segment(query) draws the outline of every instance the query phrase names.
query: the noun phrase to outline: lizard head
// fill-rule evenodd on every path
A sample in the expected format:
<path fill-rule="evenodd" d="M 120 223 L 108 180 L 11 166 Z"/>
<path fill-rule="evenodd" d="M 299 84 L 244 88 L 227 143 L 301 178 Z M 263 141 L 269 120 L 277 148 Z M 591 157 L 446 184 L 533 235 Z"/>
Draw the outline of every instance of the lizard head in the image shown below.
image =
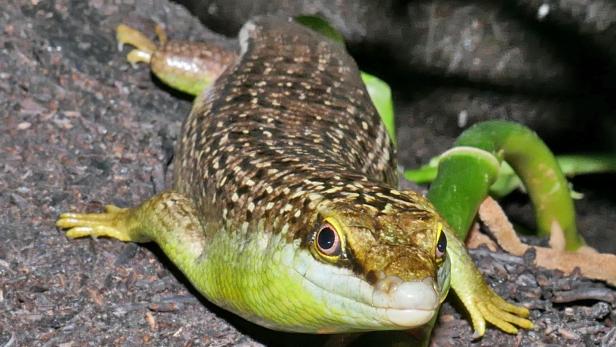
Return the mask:
<path fill-rule="evenodd" d="M 444 230 L 447 225 L 426 199 L 415 192 L 380 189 L 377 193 L 338 193 L 335 198 L 324 198 L 316 205 L 313 229 L 305 234 L 303 246 L 308 249 L 315 262 L 303 275 L 310 282 L 327 293 L 322 295 L 333 309 L 341 307 L 348 311 L 347 330 L 389 330 L 413 328 L 427 323 L 434 315 L 448 292 L 450 265 L 446 250 L 447 240 Z"/>

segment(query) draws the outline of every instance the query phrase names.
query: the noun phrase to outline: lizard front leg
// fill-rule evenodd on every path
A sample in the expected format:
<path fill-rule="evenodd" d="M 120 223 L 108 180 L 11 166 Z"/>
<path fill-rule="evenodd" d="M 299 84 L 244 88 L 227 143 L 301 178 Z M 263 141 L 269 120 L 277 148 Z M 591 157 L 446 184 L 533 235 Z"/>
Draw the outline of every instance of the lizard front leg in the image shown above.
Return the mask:
<path fill-rule="evenodd" d="M 60 215 L 56 223 L 59 228 L 67 230 L 66 234 L 69 238 L 92 237 L 109 237 L 124 241 L 129 241 L 141 243 L 153 241 L 158 244 L 167 256 L 184 272 L 189 272 L 194 266 L 195 262 L 203 252 L 206 244 L 206 234 L 191 200 L 181 194 L 173 192 L 163 192 L 147 200 L 137 207 L 131 208 L 120 208 L 113 205 L 106 205 L 105 212 L 84 214 L 78 213 L 64 213 Z"/>

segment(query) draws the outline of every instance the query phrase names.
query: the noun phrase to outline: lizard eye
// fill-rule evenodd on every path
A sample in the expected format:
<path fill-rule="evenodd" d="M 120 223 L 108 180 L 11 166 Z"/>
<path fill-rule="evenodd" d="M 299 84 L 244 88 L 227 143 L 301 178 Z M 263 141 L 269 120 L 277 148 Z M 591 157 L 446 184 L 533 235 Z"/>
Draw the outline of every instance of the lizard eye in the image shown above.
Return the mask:
<path fill-rule="evenodd" d="M 328 256 L 336 256 L 340 255 L 341 251 L 341 247 L 340 238 L 334 227 L 328 223 L 324 223 L 321 227 L 317 233 L 315 240 L 316 247 L 321 254 Z"/>
<path fill-rule="evenodd" d="M 436 250 L 436 258 L 438 259 L 442 258 L 445 254 L 447 245 L 447 239 L 444 232 L 441 232 L 437 243 Z"/>

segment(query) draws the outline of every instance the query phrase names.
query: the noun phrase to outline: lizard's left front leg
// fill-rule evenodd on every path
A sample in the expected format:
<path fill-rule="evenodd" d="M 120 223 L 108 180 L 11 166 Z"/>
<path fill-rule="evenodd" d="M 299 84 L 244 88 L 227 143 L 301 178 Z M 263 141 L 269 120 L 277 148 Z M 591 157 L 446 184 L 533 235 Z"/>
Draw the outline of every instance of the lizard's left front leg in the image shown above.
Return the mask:
<path fill-rule="evenodd" d="M 451 261 L 451 287 L 454 291 L 468 312 L 472 322 L 475 337 L 484 336 L 487 321 L 504 331 L 511 334 L 518 333 L 516 326 L 530 330 L 533 326 L 531 321 L 526 319 L 529 315 L 528 309 L 509 303 L 493 291 L 488 285 L 467 252 L 462 242 L 452 233 L 448 233 L 448 251 Z"/>

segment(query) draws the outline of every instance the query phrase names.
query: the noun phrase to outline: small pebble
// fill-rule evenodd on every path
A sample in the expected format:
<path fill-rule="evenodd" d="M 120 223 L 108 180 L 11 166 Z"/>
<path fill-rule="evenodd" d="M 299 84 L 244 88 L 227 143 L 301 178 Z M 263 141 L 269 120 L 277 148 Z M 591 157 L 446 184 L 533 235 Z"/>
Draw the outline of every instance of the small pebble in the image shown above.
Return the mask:
<path fill-rule="evenodd" d="M 18 124 L 17 127 L 18 130 L 24 130 L 30 128 L 32 124 L 29 122 L 22 122 Z"/>

